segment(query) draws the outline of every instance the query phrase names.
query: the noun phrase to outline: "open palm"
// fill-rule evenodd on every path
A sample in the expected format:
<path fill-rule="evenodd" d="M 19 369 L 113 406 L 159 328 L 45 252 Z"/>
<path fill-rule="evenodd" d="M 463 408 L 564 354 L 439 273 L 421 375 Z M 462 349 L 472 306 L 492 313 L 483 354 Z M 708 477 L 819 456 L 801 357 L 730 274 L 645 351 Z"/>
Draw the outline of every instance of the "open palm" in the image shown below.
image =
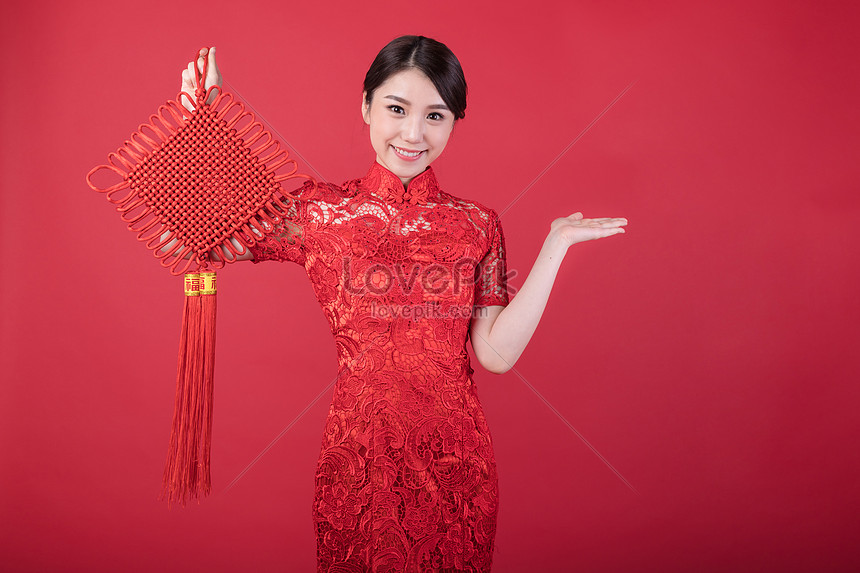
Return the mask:
<path fill-rule="evenodd" d="M 605 237 L 626 232 L 623 228 L 627 223 L 627 218 L 584 218 L 582 212 L 576 212 L 569 216 L 556 219 L 551 224 L 551 233 L 557 234 L 567 246 L 586 241 Z"/>

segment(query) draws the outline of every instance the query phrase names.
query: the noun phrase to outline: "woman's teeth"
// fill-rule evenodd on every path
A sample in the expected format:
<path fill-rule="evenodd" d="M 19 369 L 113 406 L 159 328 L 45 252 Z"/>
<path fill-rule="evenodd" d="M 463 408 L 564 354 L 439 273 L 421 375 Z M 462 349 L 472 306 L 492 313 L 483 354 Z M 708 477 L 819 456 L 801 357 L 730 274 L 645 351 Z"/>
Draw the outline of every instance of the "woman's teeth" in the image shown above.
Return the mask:
<path fill-rule="evenodd" d="M 416 157 L 422 153 L 421 151 L 411 152 L 409 152 L 400 148 L 394 147 L 395 150 L 400 154 L 406 157 Z"/>

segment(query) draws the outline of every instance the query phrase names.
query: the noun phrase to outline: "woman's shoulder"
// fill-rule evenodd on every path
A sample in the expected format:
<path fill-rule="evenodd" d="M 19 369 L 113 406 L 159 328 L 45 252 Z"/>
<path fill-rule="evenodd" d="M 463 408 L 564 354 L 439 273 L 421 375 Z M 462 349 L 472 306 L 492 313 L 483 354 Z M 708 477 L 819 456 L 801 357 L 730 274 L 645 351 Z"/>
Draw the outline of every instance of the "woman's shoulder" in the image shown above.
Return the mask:
<path fill-rule="evenodd" d="M 442 190 L 439 197 L 440 204 L 446 205 L 464 211 L 472 218 L 477 218 L 488 223 L 498 218 L 497 212 L 490 207 L 476 200 L 456 196 Z"/>
<path fill-rule="evenodd" d="M 459 229 L 464 228 L 467 235 L 471 236 L 481 259 L 489 251 L 496 237 L 502 235 L 498 212 L 477 200 L 461 198 L 441 190 L 439 197 L 440 204 L 449 208 L 445 210 L 455 213 L 452 217 L 441 212 L 438 216 L 443 219 L 449 219 L 447 227 L 455 234 L 460 233 Z"/>
<path fill-rule="evenodd" d="M 343 198 L 348 198 L 354 194 L 354 189 L 350 188 L 347 184 L 339 185 L 309 177 L 303 184 L 286 193 L 293 198 L 309 202 L 331 203 L 336 204 L 342 202 Z"/>

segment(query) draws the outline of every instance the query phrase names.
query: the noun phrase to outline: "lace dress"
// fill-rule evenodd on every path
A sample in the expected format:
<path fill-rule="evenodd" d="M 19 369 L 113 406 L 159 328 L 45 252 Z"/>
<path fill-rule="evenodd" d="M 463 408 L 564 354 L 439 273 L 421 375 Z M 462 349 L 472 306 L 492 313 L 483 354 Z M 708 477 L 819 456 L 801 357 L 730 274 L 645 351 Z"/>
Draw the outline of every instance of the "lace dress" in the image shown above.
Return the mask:
<path fill-rule="evenodd" d="M 369 571 L 490 571 L 498 505 L 498 483 L 491 437 L 471 376 L 473 372 L 465 346 L 472 314 L 489 305 L 507 305 L 504 239 L 496 212 L 475 202 L 457 198 L 441 191 L 431 167 L 412 180 L 407 190 L 394 174 L 375 162 L 365 177 L 340 186 L 309 183 L 291 194 L 294 200 L 271 236 L 252 249 L 255 260 L 291 261 L 304 266 L 336 341 L 339 369 L 317 467 L 312 515 L 317 537 L 318 571 L 345 573 Z"/>

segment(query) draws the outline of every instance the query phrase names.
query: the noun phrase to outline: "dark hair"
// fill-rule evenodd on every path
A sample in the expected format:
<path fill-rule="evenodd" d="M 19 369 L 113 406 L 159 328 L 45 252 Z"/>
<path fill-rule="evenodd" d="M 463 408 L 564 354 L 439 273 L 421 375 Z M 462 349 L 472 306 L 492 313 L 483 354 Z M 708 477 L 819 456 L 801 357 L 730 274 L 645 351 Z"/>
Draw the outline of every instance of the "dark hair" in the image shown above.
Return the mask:
<path fill-rule="evenodd" d="M 375 90 L 391 76 L 407 69 L 417 69 L 422 72 L 431 80 L 442 99 L 454 115 L 455 119 L 461 119 L 465 116 L 467 89 L 466 81 L 459 61 L 450 49 L 444 44 L 433 39 L 422 36 L 407 35 L 396 38 L 387 44 L 377 55 L 365 76 L 364 85 L 367 103 L 371 103 Z"/>

